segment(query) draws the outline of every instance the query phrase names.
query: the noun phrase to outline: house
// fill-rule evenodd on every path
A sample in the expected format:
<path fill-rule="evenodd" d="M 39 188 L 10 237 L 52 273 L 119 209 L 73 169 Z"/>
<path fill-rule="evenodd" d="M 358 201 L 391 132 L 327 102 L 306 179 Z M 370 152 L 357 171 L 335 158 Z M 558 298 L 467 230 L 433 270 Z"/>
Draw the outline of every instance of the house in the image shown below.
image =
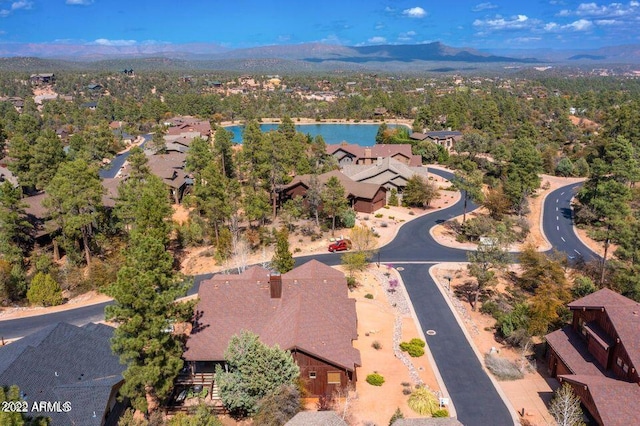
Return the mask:
<path fill-rule="evenodd" d="M 47 84 L 54 83 L 55 81 L 55 74 L 51 73 L 42 73 L 38 74 L 32 74 L 30 77 L 30 82 L 36 84 Z"/>
<path fill-rule="evenodd" d="M 113 328 L 106 325 L 90 323 L 81 327 L 63 323 L 58 323 L 46 327 L 17 341 L 0 347 L 0 386 L 17 385 L 20 389 L 23 400 L 27 402 L 29 415 L 38 415 L 33 410 L 33 405 L 42 401 L 53 403 L 54 407 L 48 407 L 43 415 L 51 418 L 52 425 L 72 425 L 101 426 L 107 424 L 115 424 L 127 405 L 126 401 L 118 402 L 119 390 L 124 382 L 122 374 L 125 368 L 111 350 L 110 340 L 113 335 Z"/>
<path fill-rule="evenodd" d="M 97 107 L 97 102 L 87 102 L 80 105 L 82 106 L 80 107 L 85 108 L 91 110 L 91 111 L 95 111 Z"/>
<path fill-rule="evenodd" d="M 384 207 L 386 203 L 386 188 L 378 184 L 364 183 L 356 182 L 338 170 L 334 170 L 317 176 L 319 184 L 324 186 L 331 177 L 336 177 L 345 189 L 346 194 L 351 206 L 355 211 L 365 213 L 372 213 L 377 210 Z M 305 197 L 310 185 L 311 175 L 301 175 L 295 177 L 289 184 L 282 187 L 280 191 L 281 203 L 298 196 Z"/>
<path fill-rule="evenodd" d="M 640 304 L 613 291 L 605 288 L 567 304 L 573 315 L 572 324 L 546 335 L 547 347 L 547 366 L 551 375 L 563 382 L 569 383 L 585 408 L 599 425 L 626 425 L 638 423 L 637 405 L 640 400 L 640 376 L 637 370 L 640 366 Z"/>
<path fill-rule="evenodd" d="M 17 178 L 7 167 L 1 164 L 0 165 L 0 185 L 1 185 L 5 182 L 10 182 L 13 187 L 16 188 L 20 185 L 19 184 Z"/>
<path fill-rule="evenodd" d="M 381 158 L 390 157 L 411 166 L 419 166 L 423 163 L 420 155 L 412 155 L 411 144 L 377 144 L 369 147 L 365 147 L 355 144 L 340 143 L 326 146 L 326 152 L 334 157 L 340 166 L 355 164 L 372 164 Z"/>
<path fill-rule="evenodd" d="M 409 139 L 421 141 L 427 140 L 435 144 L 443 147 L 449 151 L 455 150 L 455 145 L 462 137 L 462 133 L 459 131 L 455 131 L 448 130 L 444 131 L 430 131 L 425 133 L 417 132 L 412 132 Z"/>
<path fill-rule="evenodd" d="M 331 394 L 334 389 L 356 381 L 356 368 L 361 365 L 360 352 L 351 345 L 357 337 L 357 320 L 354 299 L 348 298 L 348 288 L 344 274 L 314 259 L 282 275 L 275 274 L 262 267 L 254 266 L 238 275 L 219 274 L 204 282 L 200 286 L 193 330 L 188 339 L 184 356 L 190 369 L 192 378 L 207 377 L 212 381 L 208 384 L 213 390 L 215 383 L 213 374 L 216 365 L 224 365 L 224 353 L 232 336 L 246 330 L 258 334 L 262 342 L 271 346 L 276 345 L 290 352 L 300 368 L 301 377 L 310 395 L 317 396 Z"/>
<path fill-rule="evenodd" d="M 172 200 L 175 204 L 179 204 L 185 194 L 189 193 L 193 185 L 193 181 L 190 175 L 184 170 L 185 166 L 186 156 L 183 152 L 168 152 L 164 154 L 152 154 L 148 151 L 144 151 L 148 159 L 148 166 L 152 175 L 160 177 L 167 187 Z M 129 165 L 126 163 L 121 172 L 121 176 L 125 179 L 129 176 Z"/>
<path fill-rule="evenodd" d="M 390 157 L 377 160 L 374 164 L 362 165 L 346 165 L 342 168 L 342 172 L 356 182 L 367 183 L 384 186 L 389 191 L 395 189 L 401 196 L 409 179 L 416 175 L 422 176 L 424 179 L 428 179 L 428 169 L 424 167 L 415 167 L 411 166 Z"/>

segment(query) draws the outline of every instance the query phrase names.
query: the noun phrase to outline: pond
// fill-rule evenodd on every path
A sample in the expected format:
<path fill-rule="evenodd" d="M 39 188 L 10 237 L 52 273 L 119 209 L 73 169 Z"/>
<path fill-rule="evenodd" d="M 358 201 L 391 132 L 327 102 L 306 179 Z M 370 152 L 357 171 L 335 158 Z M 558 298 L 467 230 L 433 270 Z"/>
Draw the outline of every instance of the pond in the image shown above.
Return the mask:
<path fill-rule="evenodd" d="M 296 125 L 296 130 L 305 134 L 309 134 L 313 137 L 320 135 L 324 138 L 325 143 L 330 144 L 338 144 L 344 141 L 363 146 L 371 146 L 375 144 L 375 138 L 380 124 L 363 124 L 331 123 L 324 123 L 320 124 L 300 124 Z M 233 141 L 237 143 L 242 143 L 242 133 L 244 126 L 237 125 L 226 127 L 226 129 L 234 133 Z M 260 124 L 261 132 L 266 132 L 277 129 L 278 124 Z M 388 124 L 388 127 L 392 128 L 397 126 Z"/>

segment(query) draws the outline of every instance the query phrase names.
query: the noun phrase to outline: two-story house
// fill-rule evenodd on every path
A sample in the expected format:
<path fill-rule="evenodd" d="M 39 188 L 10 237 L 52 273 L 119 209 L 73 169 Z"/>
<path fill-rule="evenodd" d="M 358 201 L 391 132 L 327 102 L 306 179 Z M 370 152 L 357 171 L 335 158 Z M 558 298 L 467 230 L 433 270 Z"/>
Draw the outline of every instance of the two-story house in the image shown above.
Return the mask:
<path fill-rule="evenodd" d="M 547 365 L 551 375 L 571 385 L 585 407 L 599 425 L 624 425 L 637 424 L 639 417 L 637 405 L 640 401 L 640 376 L 638 372 L 640 365 L 640 304 L 613 291 L 605 288 L 572 302 L 568 306 L 573 314 L 572 324 L 546 335 L 547 345 Z"/>

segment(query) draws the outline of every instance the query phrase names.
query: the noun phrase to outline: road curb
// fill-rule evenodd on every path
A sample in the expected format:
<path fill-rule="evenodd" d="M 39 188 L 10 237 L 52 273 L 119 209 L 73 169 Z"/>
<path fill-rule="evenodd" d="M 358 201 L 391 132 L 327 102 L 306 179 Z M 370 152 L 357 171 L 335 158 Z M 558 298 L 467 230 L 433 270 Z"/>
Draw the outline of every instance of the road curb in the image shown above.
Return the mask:
<path fill-rule="evenodd" d="M 467 330 L 462 319 L 457 310 L 451 301 L 450 296 L 439 282 L 433 272 L 433 268 L 442 267 L 448 265 L 456 265 L 457 267 L 461 267 L 465 264 L 460 262 L 448 263 L 445 262 L 433 265 L 429 269 L 429 273 L 431 277 L 450 309 L 469 344 L 479 361 L 483 370 L 489 378 L 501 399 L 502 399 L 510 414 L 515 425 L 520 425 L 520 419 L 508 398 L 501 388 L 498 382 L 486 368 L 484 363 L 484 359 Z"/>

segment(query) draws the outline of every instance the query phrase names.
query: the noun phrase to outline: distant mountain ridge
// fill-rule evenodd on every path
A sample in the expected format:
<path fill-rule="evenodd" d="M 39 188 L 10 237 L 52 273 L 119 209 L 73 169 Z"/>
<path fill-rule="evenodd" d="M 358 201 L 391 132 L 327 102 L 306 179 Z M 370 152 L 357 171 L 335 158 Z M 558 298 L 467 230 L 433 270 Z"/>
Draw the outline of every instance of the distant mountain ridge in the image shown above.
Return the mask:
<path fill-rule="evenodd" d="M 318 43 L 290 45 L 277 45 L 238 49 L 229 49 L 213 43 L 195 43 L 187 44 L 153 43 L 118 46 L 103 44 L 67 44 L 63 43 L 35 44 L 0 43 L 0 70 L 33 70 L 60 69 L 111 70 L 115 67 L 154 70 L 216 70 L 250 72 L 274 72 L 353 71 L 422 72 L 426 71 L 441 72 L 492 68 L 510 66 L 516 68 L 532 64 L 543 64 L 547 65 L 613 63 L 640 64 L 640 45 L 618 46 L 589 50 L 518 49 L 486 50 L 452 47 L 439 42 L 425 44 L 349 46 Z"/>

